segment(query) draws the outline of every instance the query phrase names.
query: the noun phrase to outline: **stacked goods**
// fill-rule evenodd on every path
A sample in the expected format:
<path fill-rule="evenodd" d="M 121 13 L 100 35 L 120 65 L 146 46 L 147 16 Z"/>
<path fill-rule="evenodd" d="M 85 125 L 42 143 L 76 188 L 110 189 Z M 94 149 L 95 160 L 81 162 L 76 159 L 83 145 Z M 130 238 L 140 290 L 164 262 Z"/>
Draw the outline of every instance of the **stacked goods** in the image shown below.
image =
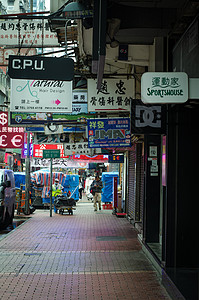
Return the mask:
<path fill-rule="evenodd" d="M 38 170 L 40 171 L 33 172 L 31 176 L 31 182 L 33 186 L 33 189 L 38 192 L 41 192 L 41 195 L 43 204 L 49 204 L 50 202 L 50 174 L 49 170 Z M 52 180 L 52 184 L 54 184 L 56 178 L 58 178 L 61 185 L 64 185 L 65 179 L 65 175 L 61 172 L 53 172 L 52 175 L 53 176 Z"/>
<path fill-rule="evenodd" d="M 79 199 L 79 175 L 73 174 L 67 174 L 69 175 L 64 175 L 65 179 L 62 184 L 64 188 L 64 194 L 68 194 L 66 193 L 70 192 L 71 196 L 72 199 L 73 197 L 75 201 L 78 201 Z"/>
<path fill-rule="evenodd" d="M 109 205 L 109 209 L 112 208 L 112 204 L 114 199 L 113 200 L 114 194 L 114 183 L 114 177 L 117 177 L 117 181 L 119 177 L 119 173 L 117 172 L 103 172 L 102 174 L 102 178 L 103 186 L 101 200 L 103 203 L 110 204 L 111 204 L 111 206 Z"/>
<path fill-rule="evenodd" d="M 40 171 L 33 172 L 31 175 L 31 182 L 33 186 L 33 188 L 37 194 L 41 194 L 43 204 L 49 204 L 50 202 L 50 174 L 49 170 L 38 170 Z M 79 182 L 79 175 L 67 175 L 61 172 L 53 172 L 52 184 L 54 184 L 55 180 L 55 179 L 59 179 L 59 183 L 64 187 L 63 192 L 65 196 L 69 193 L 76 201 L 79 200 L 79 194 L 78 190 Z"/>

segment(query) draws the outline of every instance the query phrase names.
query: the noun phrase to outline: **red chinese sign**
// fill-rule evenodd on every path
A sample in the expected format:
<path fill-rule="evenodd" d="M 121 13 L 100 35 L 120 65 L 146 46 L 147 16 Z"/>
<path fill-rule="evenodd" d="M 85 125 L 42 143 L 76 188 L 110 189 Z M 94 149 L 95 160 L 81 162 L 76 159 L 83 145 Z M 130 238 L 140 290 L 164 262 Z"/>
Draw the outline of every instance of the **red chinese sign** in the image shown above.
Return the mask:
<path fill-rule="evenodd" d="M 36 158 L 43 158 L 43 150 L 60 150 L 60 158 L 67 158 L 70 156 L 64 156 L 64 149 L 63 144 L 34 144 L 33 147 L 33 157 Z"/>
<path fill-rule="evenodd" d="M 23 147 L 24 139 L 24 128 L 20 127 L 9 127 L 8 124 L 8 112 L 2 112 L 1 110 L 0 115 L 0 148 L 21 148 Z"/>

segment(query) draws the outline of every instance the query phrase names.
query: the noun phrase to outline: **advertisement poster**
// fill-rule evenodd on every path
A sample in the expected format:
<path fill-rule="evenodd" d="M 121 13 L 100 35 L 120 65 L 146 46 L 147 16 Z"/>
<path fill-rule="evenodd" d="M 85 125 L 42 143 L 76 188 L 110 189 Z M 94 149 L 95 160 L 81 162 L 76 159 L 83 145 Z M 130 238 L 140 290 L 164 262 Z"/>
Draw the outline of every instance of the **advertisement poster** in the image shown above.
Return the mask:
<path fill-rule="evenodd" d="M 20 112 L 30 112 L 34 111 L 40 114 L 40 116 L 37 116 L 38 118 L 45 119 L 45 118 L 50 120 L 52 117 L 51 113 L 54 112 L 58 113 L 59 112 L 63 113 L 72 112 L 72 82 L 61 81 L 51 80 L 24 80 L 13 79 L 11 82 L 11 90 L 10 111 Z M 48 112 L 47 116 L 44 115 Z"/>
<path fill-rule="evenodd" d="M 88 140 L 89 148 L 95 148 L 118 147 L 129 147 L 131 146 L 130 123 L 130 118 L 114 118 L 110 119 L 90 119 L 87 121 L 88 133 Z"/>

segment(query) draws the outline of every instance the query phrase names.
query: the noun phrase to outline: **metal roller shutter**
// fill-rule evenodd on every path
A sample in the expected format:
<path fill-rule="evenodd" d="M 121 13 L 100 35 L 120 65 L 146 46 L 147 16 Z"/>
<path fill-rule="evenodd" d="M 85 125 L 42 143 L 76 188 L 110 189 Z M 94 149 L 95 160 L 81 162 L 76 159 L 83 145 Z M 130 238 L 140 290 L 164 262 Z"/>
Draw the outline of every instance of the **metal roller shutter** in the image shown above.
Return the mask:
<path fill-rule="evenodd" d="M 128 172 L 128 199 L 127 214 L 129 218 L 135 220 L 135 193 L 136 187 L 135 189 L 136 183 L 136 145 L 132 151 L 129 151 L 129 155 Z"/>
<path fill-rule="evenodd" d="M 140 222 L 143 220 L 143 199 L 144 193 L 143 195 L 144 189 L 144 160 L 142 154 L 142 143 L 138 143 L 136 146 L 136 192 L 135 211 L 135 221 Z"/>

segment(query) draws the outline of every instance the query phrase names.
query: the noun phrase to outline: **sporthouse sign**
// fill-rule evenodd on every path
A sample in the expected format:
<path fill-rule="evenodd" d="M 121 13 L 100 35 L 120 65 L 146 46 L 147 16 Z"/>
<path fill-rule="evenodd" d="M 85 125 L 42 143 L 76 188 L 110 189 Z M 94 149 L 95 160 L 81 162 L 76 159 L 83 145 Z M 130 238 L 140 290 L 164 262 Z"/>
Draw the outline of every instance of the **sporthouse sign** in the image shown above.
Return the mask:
<path fill-rule="evenodd" d="M 141 100 L 145 103 L 157 103 L 161 104 L 172 103 L 185 103 L 188 99 L 188 77 L 186 73 L 182 72 L 147 72 L 142 75 L 141 80 Z"/>

